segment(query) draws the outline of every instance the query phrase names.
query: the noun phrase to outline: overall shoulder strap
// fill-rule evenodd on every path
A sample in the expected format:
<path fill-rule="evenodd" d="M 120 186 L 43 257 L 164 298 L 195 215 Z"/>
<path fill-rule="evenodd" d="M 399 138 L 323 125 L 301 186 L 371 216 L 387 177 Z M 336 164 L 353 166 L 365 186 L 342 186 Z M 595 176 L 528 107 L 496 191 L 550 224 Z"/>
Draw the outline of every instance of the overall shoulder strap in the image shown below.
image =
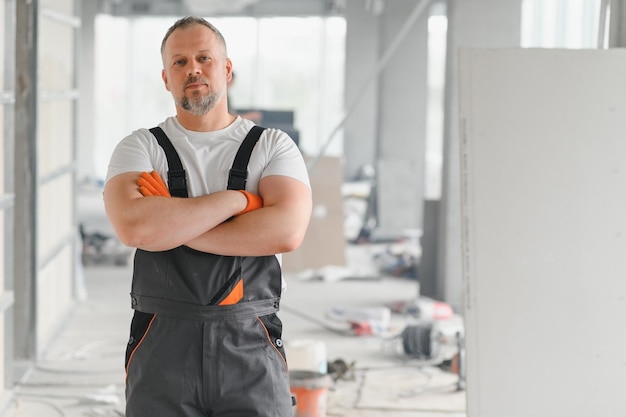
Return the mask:
<path fill-rule="evenodd" d="M 245 190 L 248 173 L 248 165 L 252 151 L 265 128 L 258 126 L 254 126 L 250 130 L 240 146 L 234 159 L 232 167 L 229 172 L 228 186 L 227 189 L 232 190 Z"/>
<path fill-rule="evenodd" d="M 168 185 L 171 196 L 188 198 L 186 174 L 179 156 L 173 145 L 163 130 L 159 127 L 155 127 L 148 130 L 156 137 L 159 144 L 165 152 L 168 164 Z"/>

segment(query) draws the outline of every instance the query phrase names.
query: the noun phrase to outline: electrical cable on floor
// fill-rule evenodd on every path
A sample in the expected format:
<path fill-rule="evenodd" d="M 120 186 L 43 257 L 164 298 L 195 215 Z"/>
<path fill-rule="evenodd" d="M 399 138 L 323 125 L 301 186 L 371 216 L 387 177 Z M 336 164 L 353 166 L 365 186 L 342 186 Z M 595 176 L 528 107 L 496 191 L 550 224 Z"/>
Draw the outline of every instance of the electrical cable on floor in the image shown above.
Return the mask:
<path fill-rule="evenodd" d="M 16 385 L 14 388 L 16 394 L 27 394 L 31 393 L 35 390 L 39 389 L 60 388 L 58 389 L 69 388 L 79 388 L 83 387 L 87 390 L 96 389 L 99 394 L 104 393 L 110 394 L 111 393 L 123 393 L 126 385 L 122 382 L 118 383 L 96 383 L 86 384 L 81 382 L 71 383 L 63 382 L 61 383 L 33 383 Z M 84 394 L 70 394 L 70 397 L 84 396 Z"/>
<path fill-rule="evenodd" d="M 342 329 L 334 328 L 330 326 L 322 320 L 316 317 L 307 314 L 297 309 L 291 308 L 281 303 L 281 310 L 297 316 L 320 326 L 325 329 L 341 335 L 346 335 L 347 329 Z"/>
<path fill-rule="evenodd" d="M 117 369 L 104 369 L 100 370 L 90 369 L 60 369 L 38 364 L 39 365 L 35 365 L 35 370 L 47 373 L 57 374 L 72 375 L 94 375 L 99 374 L 118 373 L 121 371 Z"/>
<path fill-rule="evenodd" d="M 40 393 L 32 392 L 26 392 L 19 390 L 16 394 L 17 401 L 21 409 L 23 403 L 30 403 L 43 404 L 53 408 L 63 416 L 66 415 L 64 409 L 70 407 L 74 408 L 79 407 L 92 407 L 96 406 L 103 407 L 117 407 L 120 403 L 120 398 L 115 394 L 105 394 L 99 393 L 78 395 L 66 394 Z M 62 401 L 64 400 L 72 400 L 73 402 L 64 406 L 60 406 L 54 403 L 54 401 Z M 21 416 L 23 412 L 16 410 L 13 416 Z M 106 410 L 115 412 L 119 414 L 118 410 Z"/>
<path fill-rule="evenodd" d="M 441 363 L 441 358 L 420 358 L 400 356 L 398 353 L 398 358 L 402 360 L 402 365 L 382 367 L 356 368 L 363 371 L 371 370 L 380 370 L 391 369 L 397 367 L 403 367 L 412 364 L 421 368 L 428 367 L 435 367 Z M 349 329 L 338 329 L 330 326 L 322 320 L 316 317 L 307 314 L 297 309 L 292 308 L 283 304 L 280 309 L 288 313 L 292 314 L 318 325 L 322 328 L 333 332 L 345 336 Z M 400 336 L 395 336 L 391 338 L 383 339 L 388 343 L 393 344 L 398 343 L 402 343 Z M 395 350 L 394 346 L 391 347 Z"/>
<path fill-rule="evenodd" d="M 71 358 L 81 358 L 86 356 L 88 352 L 92 351 L 97 348 L 108 347 L 112 347 L 116 349 L 120 349 L 120 346 L 124 346 L 124 342 L 121 342 L 117 340 L 103 339 L 84 344 L 84 345 L 74 351 Z M 122 352 L 123 355 L 123 349 Z"/>
<path fill-rule="evenodd" d="M 48 401 L 40 400 L 30 400 L 30 399 L 25 402 L 38 403 L 36 404 L 42 404 L 49 407 L 54 410 L 62 417 L 68 417 L 64 410 L 55 404 Z M 13 417 L 23 417 L 22 410 L 22 404 L 24 401 L 21 399 L 17 399 L 16 409 L 13 414 Z"/>
<path fill-rule="evenodd" d="M 91 342 L 83 345 L 69 354 L 63 355 L 63 359 L 49 359 L 40 362 L 31 367 L 30 372 L 37 371 L 54 374 L 73 375 L 93 375 L 115 373 L 123 373 L 123 368 L 99 369 L 80 369 L 58 368 L 51 364 L 64 364 L 79 363 L 84 364 L 95 357 L 101 359 L 108 357 L 116 357 L 123 358 L 124 352 L 120 347 L 124 345 L 116 341 L 106 339 Z M 88 357 L 87 353 L 101 347 L 114 347 L 120 351 L 106 355 L 102 353 L 95 355 L 91 358 Z M 27 384 L 18 384 L 22 386 Z"/>
<path fill-rule="evenodd" d="M 419 395 L 437 393 L 448 393 L 457 392 L 456 386 L 456 382 L 452 383 L 444 384 L 431 387 L 418 387 L 406 392 L 398 394 L 400 398 L 410 398 L 415 397 Z"/>
<path fill-rule="evenodd" d="M 72 383 L 66 382 L 61 383 L 43 382 L 26 382 L 20 383 L 16 386 L 26 389 L 47 388 L 52 388 L 56 387 L 61 388 L 65 387 L 70 388 L 78 388 L 82 387 L 87 388 L 95 388 L 102 387 L 103 383 L 91 382 L 93 383 L 85 382 L 79 382 Z M 116 384 L 117 383 L 108 384 L 122 387 L 124 386 L 122 383 Z M 122 377 L 123 380 L 123 374 Z"/>
<path fill-rule="evenodd" d="M 443 384 L 432 388 L 421 388 L 433 378 L 431 374 L 429 380 L 422 384 L 422 387 L 418 387 L 412 390 L 398 394 L 398 399 L 413 398 L 425 394 L 441 392 L 444 393 L 451 393 L 456 390 L 456 383 Z M 359 406 L 358 404 L 361 400 L 363 394 L 365 383 L 365 376 L 360 379 L 359 387 L 357 391 L 357 399 L 353 408 L 356 409 L 386 412 L 394 411 L 398 411 L 398 408 L 388 407 Z M 444 414 L 456 413 L 459 411 L 426 409 L 422 407 L 413 406 L 410 411 L 439 413 Z M 410 410 L 404 407 L 403 411 L 408 411 Z"/>
<path fill-rule="evenodd" d="M 363 407 L 357 406 L 362 397 L 365 383 L 365 378 L 361 378 L 361 379 L 357 393 L 357 399 L 353 408 L 356 409 L 379 411 L 383 412 L 398 411 L 396 408 L 388 407 Z M 410 411 L 430 412 L 445 413 L 451 413 L 447 411 L 435 410 L 427 410 L 422 408 L 414 407 Z M 417 392 L 416 390 L 412 390 L 413 395 L 400 395 L 400 398 L 408 398 L 413 397 L 422 393 L 426 393 L 426 390 L 422 390 L 422 392 Z M 403 411 L 409 411 L 404 409 Z"/>
<path fill-rule="evenodd" d="M 410 390 L 398 393 L 398 398 L 413 398 L 422 395 L 437 393 L 450 393 L 458 392 L 458 382 L 456 381 L 449 382 L 432 386 L 427 386 L 433 382 L 434 376 L 432 372 L 425 371 L 424 367 L 421 366 L 415 369 L 427 378 L 425 381 L 421 381 L 416 387 Z M 377 367 L 362 368 L 358 370 L 370 372 L 385 371 L 396 368 L 406 370 L 406 365 L 397 365 L 399 366 Z M 360 379 L 360 384 L 358 392 L 358 397 L 360 398 L 366 379 L 364 375 Z M 370 407 L 362 407 L 364 408 L 371 409 Z M 428 411 L 426 410 L 420 410 L 421 411 Z M 424 362 L 421 359 L 420 362 Z"/>
<path fill-rule="evenodd" d="M 109 367 L 105 365 L 103 369 L 77 369 L 86 365 L 97 366 L 97 362 L 112 354 L 111 349 L 102 349 L 115 345 L 123 346 L 116 341 L 101 340 L 88 343 L 58 359 L 49 358 L 30 367 L 26 374 L 32 377 L 35 373 L 67 376 L 63 378 L 53 378 L 60 382 L 28 382 L 30 378 L 24 377 L 20 382 L 16 383 L 15 390 L 16 399 L 22 404 L 27 404 L 31 403 L 44 404 L 54 409 L 62 416 L 67 416 L 65 410 L 74 409 L 78 407 L 90 407 L 82 415 L 94 415 L 121 416 L 125 415 L 111 408 L 119 405 L 123 396 L 124 386 L 121 382 L 124 374 L 122 367 Z M 103 383 L 98 383 L 80 380 L 87 376 L 93 375 L 102 379 L 102 375 L 106 375 L 118 372 L 120 376 L 118 383 L 112 383 L 103 388 Z M 53 390 L 67 390 L 68 388 L 77 393 L 64 394 Z M 123 351 L 119 350 L 115 355 L 123 359 Z M 15 417 L 22 416 L 23 412 L 16 411 Z M 72 404 L 61 404 L 70 402 Z"/>
<path fill-rule="evenodd" d="M 432 378 L 432 374 L 424 371 L 424 368 L 435 367 L 441 362 L 440 358 L 425 359 L 423 358 L 407 358 L 402 364 L 390 366 L 378 367 L 357 367 L 353 370 L 364 371 L 383 371 L 396 368 L 406 369 L 407 364 L 414 364 L 418 371 L 428 376 L 430 379 L 423 384 L 428 384 Z M 434 392 L 447 391 L 452 388 L 457 391 L 458 382 L 455 381 L 451 383 L 429 388 L 418 387 L 402 395 L 403 398 L 407 398 Z M 319 325 L 323 328 L 342 335 L 347 333 L 341 330 L 330 327 L 320 319 L 306 314 L 299 310 L 291 308 L 281 304 L 281 309 L 287 312 Z M 365 378 L 362 378 L 358 392 L 360 397 Z M 389 340 L 402 340 L 396 337 Z"/>

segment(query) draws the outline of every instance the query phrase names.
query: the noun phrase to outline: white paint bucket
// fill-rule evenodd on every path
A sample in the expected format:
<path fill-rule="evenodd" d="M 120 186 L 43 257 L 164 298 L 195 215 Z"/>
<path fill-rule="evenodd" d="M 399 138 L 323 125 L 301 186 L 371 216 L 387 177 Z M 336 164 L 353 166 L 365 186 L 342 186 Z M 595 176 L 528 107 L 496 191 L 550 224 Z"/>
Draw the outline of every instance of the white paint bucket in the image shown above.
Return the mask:
<path fill-rule="evenodd" d="M 323 342 L 310 339 L 303 339 L 285 342 L 285 352 L 289 370 L 305 370 L 317 372 L 323 374 L 327 374 L 327 360 L 326 347 Z"/>

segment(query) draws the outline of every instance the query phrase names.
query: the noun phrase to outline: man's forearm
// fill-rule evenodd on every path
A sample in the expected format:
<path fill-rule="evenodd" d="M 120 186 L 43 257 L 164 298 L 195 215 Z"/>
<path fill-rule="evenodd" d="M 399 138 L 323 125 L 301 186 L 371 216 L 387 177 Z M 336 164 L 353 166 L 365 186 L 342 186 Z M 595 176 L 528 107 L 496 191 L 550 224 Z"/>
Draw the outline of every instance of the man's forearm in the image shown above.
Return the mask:
<path fill-rule="evenodd" d="M 191 241 L 186 245 L 201 251 L 227 256 L 264 256 L 289 252 L 299 247 L 304 237 L 310 219 L 312 202 L 310 187 L 293 178 L 282 176 L 269 176 L 263 178 L 259 183 L 259 195 L 263 197 L 264 207 L 236 217 L 232 221 L 221 224 Z"/>
<path fill-rule="evenodd" d="M 106 212 L 119 238 L 125 245 L 152 251 L 166 250 L 179 246 L 196 238 L 245 208 L 247 203 L 245 196 L 236 191 L 222 191 L 197 198 L 142 197 L 136 184 L 138 174 L 128 173 L 111 179 L 104 190 L 104 199 Z"/>
<path fill-rule="evenodd" d="M 150 251 L 157 251 L 168 250 L 184 244 L 197 238 L 229 218 L 240 209 L 239 205 L 233 204 L 234 198 L 223 193 L 216 194 L 193 198 L 173 198 L 151 197 L 141 199 L 147 209 L 151 214 L 145 217 L 137 224 L 134 244 L 132 246 Z"/>
<path fill-rule="evenodd" d="M 227 256 L 264 256 L 289 252 L 297 248 L 302 243 L 308 222 L 308 215 L 295 212 L 287 214 L 276 207 L 265 207 L 235 218 L 230 221 L 220 224 L 193 240 L 188 242 L 187 246 L 197 250 Z"/>

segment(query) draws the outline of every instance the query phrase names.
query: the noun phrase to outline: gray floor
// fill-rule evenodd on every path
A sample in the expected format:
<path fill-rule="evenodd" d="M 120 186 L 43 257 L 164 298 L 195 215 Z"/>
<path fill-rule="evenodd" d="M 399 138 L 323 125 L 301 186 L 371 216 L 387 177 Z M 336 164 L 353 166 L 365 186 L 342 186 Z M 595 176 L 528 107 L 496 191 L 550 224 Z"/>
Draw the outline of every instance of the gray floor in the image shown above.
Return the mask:
<path fill-rule="evenodd" d="M 288 289 L 283 298 L 280 316 L 284 324 L 284 341 L 291 346 L 306 340 L 324 346 L 327 361 L 342 360 L 353 365 L 352 370 L 331 385 L 327 393 L 327 415 L 349 417 L 409 417 L 465 416 L 465 391 L 457 389 L 458 376 L 405 356 L 397 335 L 411 320 L 403 315 L 392 315 L 385 333 L 357 337 L 345 321 L 330 318 L 328 313 L 337 307 L 355 309 L 384 307 L 390 303 L 413 300 L 418 293 L 416 280 L 379 276 L 373 272 L 346 279 L 330 280 L 301 275 L 287 276 Z M 43 359 L 28 372 L 15 388 L 16 402 L 2 416 L 48 417 L 59 416 L 124 416 L 124 379 L 123 360 L 131 312 L 129 304 L 130 271 L 128 267 L 91 266 L 84 269 L 88 299 L 79 303 Z M 369 255 L 368 250 L 358 249 L 350 254 L 351 262 L 363 262 Z"/>

